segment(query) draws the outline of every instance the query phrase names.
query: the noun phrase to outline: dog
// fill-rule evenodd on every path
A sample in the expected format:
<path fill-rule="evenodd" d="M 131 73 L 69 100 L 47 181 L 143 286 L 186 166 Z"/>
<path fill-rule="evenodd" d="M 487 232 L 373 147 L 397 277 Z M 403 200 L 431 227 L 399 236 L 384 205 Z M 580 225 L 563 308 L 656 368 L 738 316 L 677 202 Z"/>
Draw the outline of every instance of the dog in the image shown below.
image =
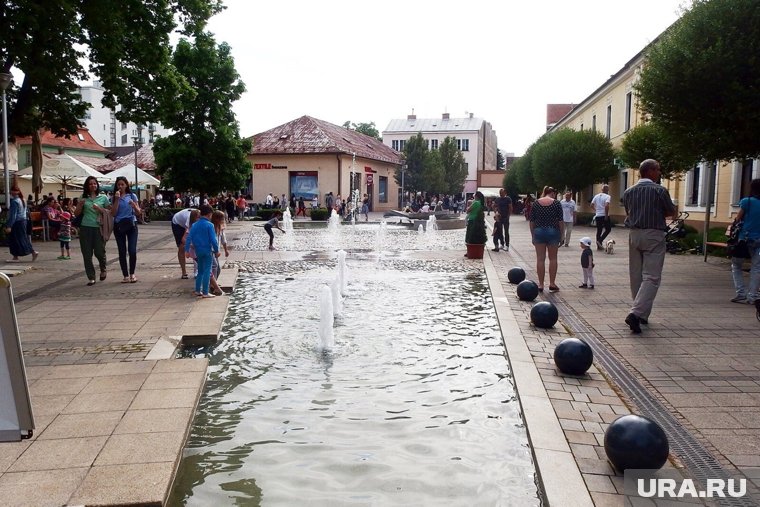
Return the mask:
<path fill-rule="evenodd" d="M 615 241 L 614 239 L 610 239 L 605 242 L 604 250 L 606 254 L 614 254 L 614 249 Z"/>

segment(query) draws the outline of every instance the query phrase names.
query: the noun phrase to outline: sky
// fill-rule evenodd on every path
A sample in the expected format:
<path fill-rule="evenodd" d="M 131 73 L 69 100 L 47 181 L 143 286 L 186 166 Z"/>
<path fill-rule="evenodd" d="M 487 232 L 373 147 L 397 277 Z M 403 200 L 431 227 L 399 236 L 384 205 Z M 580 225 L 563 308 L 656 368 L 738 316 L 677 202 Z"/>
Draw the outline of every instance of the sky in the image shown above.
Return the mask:
<path fill-rule="evenodd" d="M 686 0 L 464 0 L 386 0 L 378 2 L 333 0 L 291 0 L 287 2 L 253 2 L 249 0 L 225 0 L 226 10 L 211 19 L 208 27 L 218 41 L 230 44 L 235 64 L 248 92 L 233 106 L 244 138 L 307 115 L 336 124 L 374 122 L 381 134 L 391 119 L 404 118 L 413 111 L 420 118 L 436 118 L 447 111 L 453 119 L 470 113 L 491 123 L 498 137 L 499 150 L 519 155 L 545 131 L 547 103 L 580 103 L 679 17 Z"/>

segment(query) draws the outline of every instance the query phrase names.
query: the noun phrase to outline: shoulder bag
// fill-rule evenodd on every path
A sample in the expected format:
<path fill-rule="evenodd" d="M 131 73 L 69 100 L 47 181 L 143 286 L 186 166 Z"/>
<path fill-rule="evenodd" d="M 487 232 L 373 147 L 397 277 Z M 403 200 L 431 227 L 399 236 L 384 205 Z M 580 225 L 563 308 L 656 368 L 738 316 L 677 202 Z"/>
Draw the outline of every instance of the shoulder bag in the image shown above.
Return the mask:
<path fill-rule="evenodd" d="M 751 258 L 751 254 L 746 237 L 742 239 L 741 234 L 744 220 L 740 221 L 736 218 L 730 227 L 728 240 L 727 241 L 727 253 L 729 257 L 743 258 L 746 259 Z M 749 214 L 751 206 L 751 202 L 752 198 L 750 197 L 748 201 L 747 213 L 745 215 Z"/>

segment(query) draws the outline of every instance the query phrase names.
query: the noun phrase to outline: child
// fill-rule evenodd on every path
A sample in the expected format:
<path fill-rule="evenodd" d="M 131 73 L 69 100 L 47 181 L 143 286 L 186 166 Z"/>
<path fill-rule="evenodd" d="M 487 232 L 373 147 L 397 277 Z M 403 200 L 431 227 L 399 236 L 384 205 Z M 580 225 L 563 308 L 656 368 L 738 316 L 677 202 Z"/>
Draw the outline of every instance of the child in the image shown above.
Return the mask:
<path fill-rule="evenodd" d="M 209 293 L 212 263 L 212 256 L 219 257 L 219 248 L 214 227 L 210 220 L 213 214 L 213 209 L 208 205 L 205 204 L 200 207 L 200 213 L 201 217 L 197 222 L 193 224 L 189 231 L 185 247 L 186 256 L 190 258 L 190 248 L 193 247 L 195 251 L 196 260 L 198 267 L 198 273 L 195 282 L 195 290 L 193 294 L 205 298 L 214 298 L 214 294 Z"/>
<path fill-rule="evenodd" d="M 229 257 L 229 252 L 226 237 L 224 231 L 226 220 L 225 213 L 218 210 L 213 212 L 211 220 L 214 227 L 217 238 L 217 242 L 224 248 L 225 257 Z M 213 256 L 212 261 L 212 272 L 210 284 L 214 295 L 219 296 L 224 295 L 224 293 L 217 283 L 221 270 L 220 264 L 217 258 Z"/>
<path fill-rule="evenodd" d="M 580 245 L 582 249 L 581 261 L 581 265 L 583 273 L 583 282 L 578 288 L 583 288 L 594 289 L 594 281 L 593 270 L 594 266 L 593 257 L 593 253 L 591 249 L 592 241 L 590 237 L 584 237 L 580 239 Z"/>
<path fill-rule="evenodd" d="M 71 228 L 71 215 L 68 211 L 64 211 L 59 215 L 60 219 L 60 225 L 58 234 L 58 238 L 60 245 L 60 250 L 61 254 L 58 258 L 58 260 L 71 260 L 70 254 Z"/>
<path fill-rule="evenodd" d="M 273 250 L 275 249 L 273 245 L 274 235 L 271 228 L 275 227 L 283 233 L 286 232 L 280 228 L 278 219 L 282 214 L 278 211 L 273 213 L 272 217 L 264 226 L 265 230 L 269 236 L 269 250 Z"/>
<path fill-rule="evenodd" d="M 500 225 L 501 216 L 499 212 L 495 210 L 494 215 L 494 225 L 492 235 L 495 248 L 492 249 L 492 251 L 497 252 L 499 251 L 499 244 L 504 244 L 504 239 L 502 231 L 502 227 Z"/>

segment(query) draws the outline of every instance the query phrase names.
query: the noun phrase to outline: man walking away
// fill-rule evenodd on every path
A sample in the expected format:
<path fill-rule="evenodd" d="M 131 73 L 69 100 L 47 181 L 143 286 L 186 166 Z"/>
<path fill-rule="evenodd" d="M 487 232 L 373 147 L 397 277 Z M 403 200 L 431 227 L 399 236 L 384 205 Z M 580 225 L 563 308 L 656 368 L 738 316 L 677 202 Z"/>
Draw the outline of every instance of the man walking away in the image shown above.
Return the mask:
<path fill-rule="evenodd" d="M 510 239 L 509 230 L 509 219 L 513 210 L 511 198 L 507 196 L 506 189 L 503 188 L 499 190 L 499 197 L 495 199 L 494 205 L 499 213 L 499 219 L 494 222 L 494 228 L 500 228 L 501 234 L 493 237 L 500 237 L 502 242 L 502 247 L 505 251 L 509 250 Z M 497 247 L 493 250 L 498 252 L 498 245 L 494 245 Z"/>
<path fill-rule="evenodd" d="M 611 230 L 611 225 L 609 217 L 609 210 L 611 198 L 609 194 L 609 185 L 604 184 L 601 192 L 595 195 L 591 202 L 595 209 L 595 221 L 597 230 L 596 237 L 597 250 L 603 250 L 603 242 Z"/>
<path fill-rule="evenodd" d="M 564 236 L 562 239 L 561 246 L 569 247 L 571 235 L 575 219 L 576 205 L 575 201 L 571 197 L 572 195 L 570 191 L 566 191 L 564 197 L 564 198 L 560 203 L 562 207 L 564 227 Z"/>
<path fill-rule="evenodd" d="M 641 333 L 641 324 L 647 324 L 660 283 L 665 255 L 666 217 L 674 216 L 676 211 L 668 190 L 659 184 L 661 171 L 659 163 L 651 158 L 642 162 L 639 169 L 640 178 L 637 183 L 626 190 L 623 196 L 623 202 L 627 216 L 624 222 L 629 229 L 629 272 L 631 293 L 633 298 L 633 305 L 625 321 L 635 335 Z"/>

